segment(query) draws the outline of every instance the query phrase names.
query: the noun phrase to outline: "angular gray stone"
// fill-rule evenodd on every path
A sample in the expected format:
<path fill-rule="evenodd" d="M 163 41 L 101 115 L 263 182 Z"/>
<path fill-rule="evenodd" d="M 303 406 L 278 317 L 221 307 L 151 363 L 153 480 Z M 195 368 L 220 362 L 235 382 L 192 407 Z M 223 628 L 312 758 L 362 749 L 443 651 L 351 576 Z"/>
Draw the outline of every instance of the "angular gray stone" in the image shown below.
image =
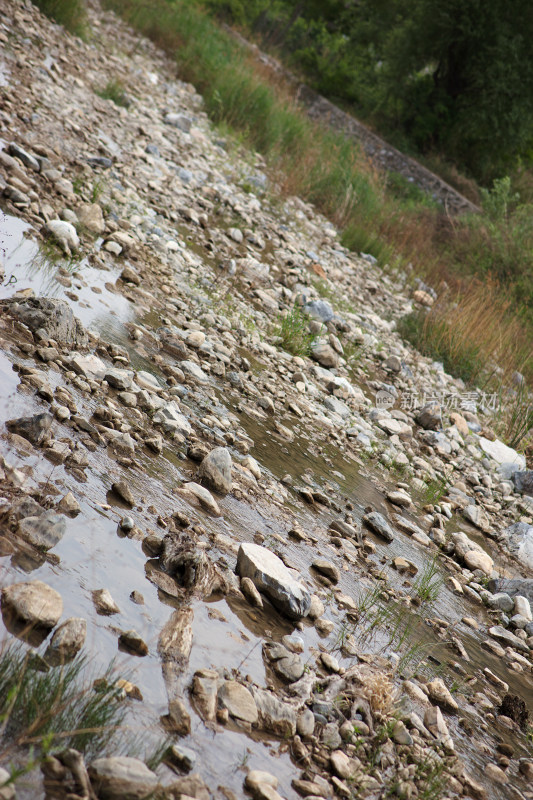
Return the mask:
<path fill-rule="evenodd" d="M 303 585 L 293 578 L 288 569 L 276 555 L 264 547 L 251 543 L 243 543 L 239 547 L 236 571 L 242 577 L 249 577 L 260 591 L 264 593 L 279 610 L 291 618 L 299 618 L 304 617 L 308 614 L 311 603 L 310 595 Z"/>
<path fill-rule="evenodd" d="M 96 759 L 90 764 L 88 771 L 93 786 L 100 800 L 143 800 L 151 796 L 158 786 L 158 777 L 139 759 L 123 756 Z"/>
<path fill-rule="evenodd" d="M 212 489 L 222 495 L 226 495 L 231 491 L 232 485 L 232 460 L 229 451 L 226 447 L 217 447 L 205 456 L 200 465 L 198 473 L 200 478 Z"/>
<path fill-rule="evenodd" d="M 93 380 L 102 380 L 104 379 L 107 368 L 103 361 L 98 356 L 91 354 L 83 355 L 79 353 L 74 353 L 71 358 L 70 365 L 74 371 L 88 379 Z"/>
<path fill-rule="evenodd" d="M 73 617 L 65 621 L 55 630 L 45 655 L 46 660 L 57 663 L 73 658 L 81 649 L 85 643 L 87 628 L 85 619 Z"/>
<path fill-rule="evenodd" d="M 501 626 L 493 626 L 488 631 L 489 635 L 511 647 L 522 651 L 529 654 L 529 647 L 523 640 Z"/>
<path fill-rule="evenodd" d="M 385 518 L 378 512 L 372 512 L 363 516 L 362 520 L 372 531 L 380 536 L 388 542 L 392 542 L 395 538 L 393 530 Z"/>
<path fill-rule="evenodd" d="M 193 378 L 201 383 L 205 383 L 209 381 L 209 378 L 199 365 L 194 362 L 187 360 L 185 360 L 180 363 L 180 367 L 185 374 Z"/>
<path fill-rule="evenodd" d="M 153 417 L 154 424 L 161 425 L 164 431 L 168 433 L 179 433 L 187 437 L 192 431 L 191 426 L 186 417 L 181 413 L 179 405 L 176 401 L 171 401 L 161 408 L 157 410 Z"/>
<path fill-rule="evenodd" d="M 271 643 L 265 643 L 264 649 L 276 674 L 284 680 L 290 683 L 293 683 L 302 677 L 304 670 L 304 665 L 302 660 L 298 654 L 290 651 L 281 644 Z"/>
<path fill-rule="evenodd" d="M 133 384 L 132 377 L 132 373 L 130 370 L 115 368 L 106 368 L 104 378 L 110 386 L 118 390 L 127 390 L 131 389 Z"/>
<path fill-rule="evenodd" d="M 36 172 L 40 172 L 40 165 L 38 160 L 15 142 L 11 142 L 8 147 L 9 154 L 15 158 L 17 158 L 26 166 Z"/>
<path fill-rule="evenodd" d="M 519 561 L 527 567 L 533 569 L 533 526 L 523 522 L 517 522 L 510 526 L 504 531 L 505 543 L 507 547 Z"/>
<path fill-rule="evenodd" d="M 60 594 L 42 581 L 36 580 L 35 581 L 16 583 L 3 589 L 1 595 L 3 614 L 12 614 L 18 619 L 33 627 L 51 628 L 56 625 L 63 611 L 63 602 Z"/>
<path fill-rule="evenodd" d="M 514 600 L 507 593 L 502 592 L 491 595 L 488 600 L 488 605 L 492 608 L 501 610 L 507 613 L 511 612 L 514 608 Z"/>
<path fill-rule="evenodd" d="M 47 551 L 59 543 L 63 536 L 66 530 L 66 521 L 64 516 L 53 511 L 48 511 L 38 516 L 33 516 L 27 517 L 19 522 L 18 529 L 19 534 L 28 542 L 39 549 Z"/>
<path fill-rule="evenodd" d="M 11 419 L 6 421 L 6 426 L 9 431 L 18 435 L 26 439 L 35 445 L 40 445 L 50 429 L 53 419 L 52 415 L 46 412 L 30 417 L 23 417 Z"/>
<path fill-rule="evenodd" d="M 204 487 L 194 482 L 185 483 L 183 489 L 192 493 L 200 503 L 203 506 L 212 513 L 217 516 L 221 516 L 221 512 L 217 503 L 209 491 Z"/>
<path fill-rule="evenodd" d="M 312 318 L 325 323 L 330 321 L 334 316 L 334 312 L 329 302 L 320 299 L 308 303 L 304 308 L 305 313 Z"/>
<path fill-rule="evenodd" d="M 482 507 L 478 505 L 470 504 L 463 509 L 462 513 L 464 518 L 476 527 L 483 531 L 487 532 L 490 528 L 490 522 L 486 512 Z"/>
<path fill-rule="evenodd" d="M 525 471 L 518 471 L 513 473 L 512 478 L 516 491 L 529 496 L 533 496 L 533 470 L 529 470 Z"/>
<path fill-rule="evenodd" d="M 415 420 L 419 426 L 427 430 L 437 430 L 442 427 L 442 410 L 440 404 L 435 402 L 432 402 L 423 407 L 415 418 Z"/>

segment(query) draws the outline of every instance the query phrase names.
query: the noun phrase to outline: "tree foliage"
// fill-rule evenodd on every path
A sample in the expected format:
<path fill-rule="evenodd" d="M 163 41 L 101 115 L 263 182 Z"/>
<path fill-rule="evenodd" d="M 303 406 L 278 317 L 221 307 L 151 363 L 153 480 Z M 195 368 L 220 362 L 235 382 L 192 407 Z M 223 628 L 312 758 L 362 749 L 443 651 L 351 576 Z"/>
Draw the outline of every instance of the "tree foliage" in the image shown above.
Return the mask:
<path fill-rule="evenodd" d="M 206 0 L 207 5 L 256 33 L 270 44 L 284 50 L 293 66 L 302 70 L 318 91 L 355 107 L 356 111 L 377 121 L 386 132 L 394 132 L 419 151 L 441 150 L 483 180 L 490 180 L 515 166 L 520 159 L 529 161 L 533 154 L 533 60 L 530 56 L 533 37 L 533 4 L 527 0 L 397 0 Z"/>

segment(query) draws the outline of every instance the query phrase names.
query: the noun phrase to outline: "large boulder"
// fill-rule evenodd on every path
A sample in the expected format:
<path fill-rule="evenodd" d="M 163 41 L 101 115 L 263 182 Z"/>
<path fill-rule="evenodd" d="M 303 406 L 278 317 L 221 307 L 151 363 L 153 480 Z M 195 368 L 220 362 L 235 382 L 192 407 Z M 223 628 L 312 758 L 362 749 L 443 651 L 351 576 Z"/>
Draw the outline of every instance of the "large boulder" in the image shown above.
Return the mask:
<path fill-rule="evenodd" d="M 6 421 L 6 426 L 9 431 L 26 439 L 35 445 L 40 445 L 45 438 L 51 426 L 53 419 L 52 415 L 47 412 L 45 412 L 29 417 L 23 417 L 11 419 Z"/>
<path fill-rule="evenodd" d="M 19 522 L 18 528 L 18 532 L 27 542 L 40 549 L 46 551 L 57 545 L 62 538 L 66 530 L 66 521 L 64 516 L 53 511 L 48 511 L 38 516 L 30 516 L 23 519 Z"/>
<path fill-rule="evenodd" d="M 480 435 L 479 443 L 483 451 L 500 465 L 514 465 L 514 470 L 508 472 L 524 470 L 526 466 L 526 462 L 524 456 L 497 439 L 492 441 Z"/>
<path fill-rule="evenodd" d="M 26 623 L 31 627 L 51 628 L 56 625 L 63 611 L 63 604 L 61 596 L 57 591 L 41 581 L 35 581 L 16 583 L 3 589 L 1 596 L 3 614 L 12 615 L 17 619 Z"/>
<path fill-rule="evenodd" d="M 42 329 L 48 337 L 62 344 L 76 346 L 85 346 L 89 340 L 81 323 L 74 315 L 70 307 L 65 301 L 61 300 L 43 297 L 31 297 L 21 300 L 12 298 L 1 301 L 0 305 L 6 308 L 10 315 L 17 318 L 29 328 L 33 333 Z"/>
<path fill-rule="evenodd" d="M 311 596 L 305 587 L 292 576 L 288 569 L 276 555 L 264 547 L 251 543 L 243 543 L 239 547 L 236 571 L 242 578 L 246 577 L 250 578 L 259 591 L 263 592 L 280 611 L 291 618 L 298 619 L 307 615 L 311 605 Z"/>
<path fill-rule="evenodd" d="M 152 796 L 158 785 L 158 777 L 139 759 L 123 756 L 96 759 L 89 767 L 89 774 L 93 786 L 100 800 L 142 800 Z"/>
<path fill-rule="evenodd" d="M 488 590 L 494 593 L 501 592 L 505 592 L 513 597 L 519 595 L 527 598 L 533 606 L 533 579 L 525 579 L 517 578 L 513 579 L 503 578 L 497 578 L 488 582 Z"/>

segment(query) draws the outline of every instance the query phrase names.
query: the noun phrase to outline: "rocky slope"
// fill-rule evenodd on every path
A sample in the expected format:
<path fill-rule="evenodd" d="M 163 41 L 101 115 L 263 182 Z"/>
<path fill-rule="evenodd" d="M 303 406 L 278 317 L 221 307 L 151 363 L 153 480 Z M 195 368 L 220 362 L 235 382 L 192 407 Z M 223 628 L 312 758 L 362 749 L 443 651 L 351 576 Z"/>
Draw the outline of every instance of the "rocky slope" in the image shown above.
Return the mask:
<path fill-rule="evenodd" d="M 250 794 L 255 797 L 532 797 L 533 762 L 526 734 L 532 699 L 533 504 L 531 475 L 522 458 L 491 433 L 490 398 L 473 393 L 404 343 L 395 331 L 396 320 L 416 304 L 433 302 L 428 286 L 410 296 L 405 276 L 384 274 L 369 260 L 342 249 L 334 227 L 298 198 L 280 197 L 259 155 L 244 151 L 211 127 L 193 86 L 182 83 L 166 56 L 95 5 L 90 7 L 91 41 L 83 44 L 52 24 L 30 4 L 7 0 L 0 11 L 0 159 L 2 282 L 0 289 L 2 432 L 0 546 L 3 646 L 21 639 L 46 670 L 84 653 L 100 676 L 114 657 L 128 727 L 145 745 L 143 752 L 111 739 L 99 758 L 86 758 L 54 742 L 54 756 L 17 784 L 17 797 L 232 797 Z M 299 332 L 303 305 L 314 337 L 310 355 L 293 356 L 284 348 Z M 163 762 L 153 773 L 141 759 L 167 735 L 171 740 Z M 0 768 L 25 758 L 2 737 Z M 122 106 L 97 94 L 114 81 Z M 282 335 L 280 314 L 292 312 Z"/>

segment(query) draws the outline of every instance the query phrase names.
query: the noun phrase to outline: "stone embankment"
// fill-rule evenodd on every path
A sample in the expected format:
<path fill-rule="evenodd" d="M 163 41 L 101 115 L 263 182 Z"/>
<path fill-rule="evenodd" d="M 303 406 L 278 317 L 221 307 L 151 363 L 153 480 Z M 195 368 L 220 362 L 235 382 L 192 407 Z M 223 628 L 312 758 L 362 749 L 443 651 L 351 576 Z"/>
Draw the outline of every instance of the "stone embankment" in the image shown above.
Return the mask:
<path fill-rule="evenodd" d="M 390 275 L 340 245 L 336 229 L 301 199 L 277 197 L 260 156 L 240 149 L 212 128 L 193 86 L 181 82 L 172 61 L 94 3 L 88 9 L 92 35 L 88 44 L 71 37 L 24 1 L 5 0 L 0 11 L 0 240 L 3 281 L 0 287 L 0 394 L 2 399 L 0 528 L 1 660 L 15 643 L 32 656 L 26 669 L 51 671 L 80 656 L 87 657 L 88 692 L 98 692 L 111 661 L 130 744 L 110 730 L 108 744 L 95 754 L 66 747 L 58 736 L 46 761 L 0 790 L 0 797 L 108 798 L 187 797 L 323 798 L 532 798 L 533 758 L 527 736 L 533 693 L 533 486 L 524 458 L 494 437 L 489 397 L 472 391 L 400 340 L 395 322 L 417 304 L 432 304 L 431 291 L 409 293 L 406 276 Z M 24 767 L 26 750 L 9 746 L 10 723 L 0 725 L 0 788 L 12 763 Z M 313 339 L 309 352 L 291 353 L 304 307 Z M 122 85 L 121 106 L 99 96 L 111 80 Z M 149 749 L 169 737 L 161 764 L 148 763 Z M 0 719 L 10 715 L 0 692 Z M 281 317 L 292 311 L 282 336 Z"/>

